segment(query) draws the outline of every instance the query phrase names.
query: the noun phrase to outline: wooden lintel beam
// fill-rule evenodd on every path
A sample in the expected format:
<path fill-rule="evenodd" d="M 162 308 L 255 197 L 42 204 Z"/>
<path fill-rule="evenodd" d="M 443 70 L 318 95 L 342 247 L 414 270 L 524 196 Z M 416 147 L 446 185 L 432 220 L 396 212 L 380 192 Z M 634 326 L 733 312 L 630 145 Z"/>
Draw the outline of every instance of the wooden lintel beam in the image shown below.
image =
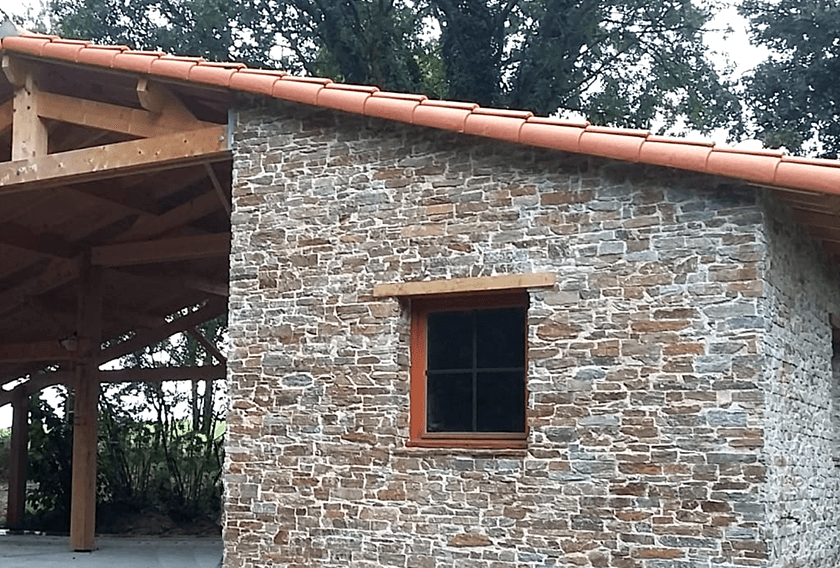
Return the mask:
<path fill-rule="evenodd" d="M 121 133 L 142 138 L 146 138 L 218 126 L 192 118 L 186 118 L 181 114 L 168 112 L 154 113 L 149 111 L 51 93 L 41 93 L 39 98 L 38 115 L 42 118 L 113 132 Z"/>
<path fill-rule="evenodd" d="M 220 298 L 213 298 L 198 310 L 173 321 L 149 330 L 138 330 L 134 337 L 124 342 L 110 347 L 102 351 L 96 359 L 99 364 L 107 362 L 144 348 L 166 339 L 175 334 L 224 314 L 227 308 L 226 301 Z"/>
<path fill-rule="evenodd" d="M 92 248 L 91 260 L 92 264 L 100 266 L 116 267 L 200 259 L 226 256 L 230 249 L 230 233 L 216 233 L 210 234 L 107 245 Z"/>
<path fill-rule="evenodd" d="M 28 396 L 36 393 L 48 387 L 63 384 L 67 384 L 72 381 L 73 374 L 68 371 L 55 371 L 57 372 L 41 373 L 33 376 L 28 380 L 18 385 L 14 389 L 8 390 L 0 390 L 0 407 L 12 402 L 16 396 Z"/>
<path fill-rule="evenodd" d="M 228 158 L 227 125 L 186 132 L 52 154 L 31 159 L 16 160 L 0 164 L 0 195 L 50 186 L 68 184 L 148 171 L 158 171 L 188 164 Z"/>
<path fill-rule="evenodd" d="M 48 232 L 36 232 L 26 227 L 13 222 L 0 223 L 0 243 L 37 253 L 59 258 L 71 258 L 77 253 L 70 245 L 59 236 Z"/>
<path fill-rule="evenodd" d="M 7 344 L 0 344 L 0 362 L 5 363 L 28 362 L 37 362 L 70 361 L 76 358 L 75 352 L 69 350 L 64 347 L 57 341 L 41 341 L 39 342 L 30 342 Z"/>
<path fill-rule="evenodd" d="M 552 273 L 528 273 L 518 274 L 426 281 L 421 281 L 398 283 L 385 283 L 375 285 L 373 292 L 374 297 L 390 297 L 431 295 L 435 294 L 496 291 L 504 290 L 553 287 L 557 277 Z"/>
<path fill-rule="evenodd" d="M 207 365 L 203 366 L 183 367 L 165 367 L 146 369 L 124 369 L 99 371 L 99 383 L 149 382 L 156 383 L 167 381 L 190 380 L 211 380 L 224 378 L 226 373 L 226 365 Z"/>

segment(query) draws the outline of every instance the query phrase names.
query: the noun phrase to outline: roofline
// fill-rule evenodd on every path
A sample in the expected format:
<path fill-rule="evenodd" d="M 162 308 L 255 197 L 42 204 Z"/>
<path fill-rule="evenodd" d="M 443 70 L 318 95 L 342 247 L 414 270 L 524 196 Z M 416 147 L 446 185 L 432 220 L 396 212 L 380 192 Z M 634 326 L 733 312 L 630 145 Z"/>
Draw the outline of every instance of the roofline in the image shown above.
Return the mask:
<path fill-rule="evenodd" d="M 779 151 L 742 149 L 716 145 L 709 141 L 693 141 L 682 138 L 657 136 L 648 131 L 595 126 L 588 123 L 536 117 L 531 112 L 480 107 L 474 103 L 432 100 L 423 95 L 383 92 L 378 87 L 335 83 L 331 79 L 292 76 L 282 71 L 251 69 L 240 63 L 216 63 L 193 57 L 174 57 L 159 52 L 135 51 L 125 46 L 109 46 L 36 34 L 2 37 L 1 52 L 93 67 L 99 69 L 134 73 L 166 80 L 260 95 L 341 111 L 532 146 L 732 178 L 759 185 L 840 195 L 840 161 L 789 156 Z"/>

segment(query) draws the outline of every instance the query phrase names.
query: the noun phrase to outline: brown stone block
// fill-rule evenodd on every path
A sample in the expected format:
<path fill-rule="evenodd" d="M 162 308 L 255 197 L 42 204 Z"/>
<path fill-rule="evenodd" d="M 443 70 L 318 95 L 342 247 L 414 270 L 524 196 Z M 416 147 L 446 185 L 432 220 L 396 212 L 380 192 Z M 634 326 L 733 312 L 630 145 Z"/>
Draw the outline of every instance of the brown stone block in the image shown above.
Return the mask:
<path fill-rule="evenodd" d="M 618 468 L 621 473 L 643 475 L 662 475 L 662 468 L 660 465 L 648 463 L 629 463 L 623 462 L 619 464 Z"/>
<path fill-rule="evenodd" d="M 709 276 L 712 281 L 724 282 L 747 281 L 754 281 L 757 277 L 757 269 L 753 266 L 738 268 L 713 267 L 715 266 L 709 268 Z"/>
<path fill-rule="evenodd" d="M 627 483 L 627 484 L 618 486 L 614 485 L 610 487 L 610 492 L 615 495 L 625 495 L 642 496 L 646 494 L 648 486 L 648 483 L 638 482 L 633 483 Z"/>
<path fill-rule="evenodd" d="M 547 323 L 537 327 L 537 336 L 546 341 L 554 341 L 560 339 L 572 339 L 578 337 L 582 329 L 578 325 L 563 323 Z"/>
<path fill-rule="evenodd" d="M 490 538 L 483 534 L 471 533 L 461 533 L 451 538 L 448 544 L 453 547 L 479 547 L 492 545 L 493 543 Z"/>
<path fill-rule="evenodd" d="M 424 225 L 413 225 L 405 227 L 401 230 L 401 236 L 409 238 L 413 237 L 434 236 L 444 235 L 445 226 L 440 224 L 426 224 Z"/>
<path fill-rule="evenodd" d="M 617 518 L 623 521 L 634 522 L 647 519 L 653 515 L 651 513 L 640 511 L 617 511 L 615 514 Z"/>
<path fill-rule="evenodd" d="M 650 558 L 669 559 L 682 558 L 686 552 L 680 549 L 664 548 L 641 548 L 630 553 L 637 558 Z"/>
<path fill-rule="evenodd" d="M 705 353 L 705 345 L 702 343 L 679 343 L 665 346 L 662 353 L 667 356 L 676 355 L 703 354 Z"/>
<path fill-rule="evenodd" d="M 454 214 L 455 208 L 454 204 L 450 203 L 441 204 L 431 205 L 424 207 L 424 211 L 425 215 L 430 216 L 435 216 L 444 215 L 448 216 Z"/>
<path fill-rule="evenodd" d="M 541 205 L 560 205 L 578 203 L 585 203 L 592 200 L 594 196 L 594 192 L 590 191 L 583 191 L 575 192 L 570 191 L 566 192 L 544 193 L 540 195 L 540 199 Z"/>
<path fill-rule="evenodd" d="M 678 331 L 686 328 L 690 326 L 691 322 L 687 320 L 656 320 L 652 321 L 640 321 L 631 323 L 631 329 L 638 332 L 645 333 L 669 331 Z"/>

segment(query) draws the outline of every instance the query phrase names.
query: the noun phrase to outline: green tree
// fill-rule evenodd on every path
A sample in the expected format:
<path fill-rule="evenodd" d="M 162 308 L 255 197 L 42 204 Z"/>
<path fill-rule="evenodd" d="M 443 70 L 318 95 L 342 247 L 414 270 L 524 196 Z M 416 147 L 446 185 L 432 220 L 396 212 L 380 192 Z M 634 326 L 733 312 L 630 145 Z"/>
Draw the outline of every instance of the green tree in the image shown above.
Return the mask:
<path fill-rule="evenodd" d="M 648 126 L 655 118 L 670 126 L 682 121 L 700 130 L 736 124 L 740 116 L 739 102 L 708 60 L 702 36 L 712 14 L 707 4 L 685 0 L 269 0 L 51 0 L 59 34 L 82 37 L 222 60 L 232 59 L 263 66 L 279 66 L 292 72 L 328 76 L 340 81 L 377 85 L 386 90 L 422 92 L 431 96 L 473 101 L 489 106 L 529 109 L 541 114 L 576 110 L 598 123 L 633 127 Z"/>
<path fill-rule="evenodd" d="M 840 155 L 840 38 L 840 3 L 836 0 L 745 0 L 739 11 L 748 19 L 752 41 L 771 50 L 768 59 L 759 65 L 745 80 L 747 100 L 754 116 L 756 134 L 770 147 L 783 146 L 792 151 L 828 157 Z"/>

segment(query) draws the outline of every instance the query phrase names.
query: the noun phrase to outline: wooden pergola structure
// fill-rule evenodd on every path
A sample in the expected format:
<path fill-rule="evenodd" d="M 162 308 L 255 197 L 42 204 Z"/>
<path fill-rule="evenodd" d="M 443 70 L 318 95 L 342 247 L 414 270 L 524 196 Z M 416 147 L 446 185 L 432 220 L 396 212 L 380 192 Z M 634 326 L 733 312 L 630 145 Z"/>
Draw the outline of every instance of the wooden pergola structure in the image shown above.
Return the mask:
<path fill-rule="evenodd" d="M 100 365 L 180 332 L 198 333 L 194 326 L 227 312 L 231 165 L 228 118 L 230 91 L 154 80 L 140 74 L 76 65 L 5 53 L 0 74 L 0 388 L 0 405 L 14 404 L 8 525 L 19 525 L 24 511 L 29 396 L 50 385 L 63 384 L 74 390 L 71 537 L 72 550 L 94 550 L 97 408 L 100 382 L 224 378 L 224 356 L 199 336 L 220 364 L 206 367 L 99 371 Z M 188 314 L 174 319 L 171 315 L 183 310 Z"/>

